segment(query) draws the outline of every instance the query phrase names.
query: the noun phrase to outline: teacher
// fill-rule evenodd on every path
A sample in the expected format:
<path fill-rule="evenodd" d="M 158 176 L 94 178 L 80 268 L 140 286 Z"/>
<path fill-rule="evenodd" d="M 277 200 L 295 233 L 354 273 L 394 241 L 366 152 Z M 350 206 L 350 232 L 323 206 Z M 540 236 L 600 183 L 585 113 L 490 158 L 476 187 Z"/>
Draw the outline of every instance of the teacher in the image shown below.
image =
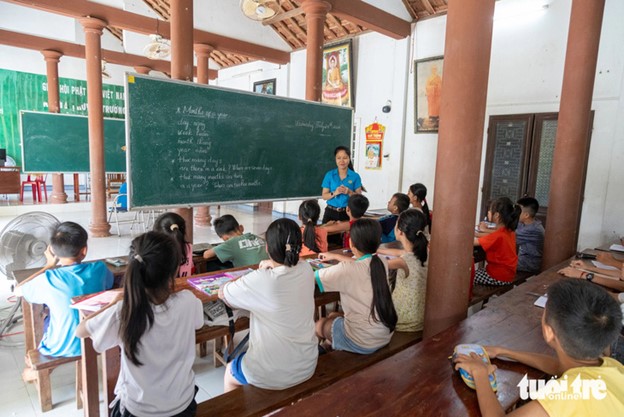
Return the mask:
<path fill-rule="evenodd" d="M 360 176 L 352 168 L 349 149 L 343 146 L 338 146 L 334 152 L 337 168 L 327 172 L 322 183 L 322 198 L 327 201 L 327 206 L 325 210 L 322 222 L 324 224 L 330 221 L 348 221 L 349 218 L 346 212 L 347 204 L 349 197 L 356 193 L 361 194 L 362 190 L 362 185 Z"/>

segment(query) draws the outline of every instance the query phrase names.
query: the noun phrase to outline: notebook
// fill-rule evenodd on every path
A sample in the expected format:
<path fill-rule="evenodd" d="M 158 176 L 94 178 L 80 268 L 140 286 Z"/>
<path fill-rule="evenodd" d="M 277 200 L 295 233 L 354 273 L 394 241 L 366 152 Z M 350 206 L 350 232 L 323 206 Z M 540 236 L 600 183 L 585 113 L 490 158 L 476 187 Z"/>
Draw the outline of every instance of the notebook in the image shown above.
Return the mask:
<path fill-rule="evenodd" d="M 101 292 L 85 296 L 85 297 L 71 304 L 70 307 L 78 310 L 85 311 L 97 311 L 109 304 L 116 296 L 119 292 L 119 290 L 110 290 Z"/>
<path fill-rule="evenodd" d="M 252 269 L 244 269 L 246 270 L 232 271 L 226 273 L 222 273 L 200 276 L 187 279 L 188 283 L 195 288 L 209 295 L 217 295 L 218 293 L 219 287 L 252 271 Z"/>

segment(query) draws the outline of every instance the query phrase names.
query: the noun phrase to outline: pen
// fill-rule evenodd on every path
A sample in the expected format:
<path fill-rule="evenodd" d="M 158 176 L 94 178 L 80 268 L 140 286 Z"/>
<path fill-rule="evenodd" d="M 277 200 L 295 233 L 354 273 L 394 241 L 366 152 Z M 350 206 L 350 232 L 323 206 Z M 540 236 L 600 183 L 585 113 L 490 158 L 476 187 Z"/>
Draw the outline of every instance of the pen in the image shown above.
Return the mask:
<path fill-rule="evenodd" d="M 538 293 L 532 292 L 526 292 L 526 294 L 535 296 L 540 297 L 543 295 Z"/>

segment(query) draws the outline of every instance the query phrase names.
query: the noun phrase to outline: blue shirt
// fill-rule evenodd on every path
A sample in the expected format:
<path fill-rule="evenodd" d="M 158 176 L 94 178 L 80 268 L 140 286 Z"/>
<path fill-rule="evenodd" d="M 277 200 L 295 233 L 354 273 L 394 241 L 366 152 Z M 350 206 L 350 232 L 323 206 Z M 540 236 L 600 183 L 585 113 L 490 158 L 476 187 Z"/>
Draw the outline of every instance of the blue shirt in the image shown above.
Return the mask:
<path fill-rule="evenodd" d="M 398 218 L 398 215 L 390 214 L 380 218 L 379 221 L 382 227 L 381 243 L 387 243 L 395 241 L 396 239 L 394 231 Z"/>
<path fill-rule="evenodd" d="M 360 175 L 350 169 L 347 169 L 347 175 L 342 181 L 338 172 L 338 168 L 336 168 L 327 172 L 322 183 L 322 188 L 327 188 L 330 192 L 334 192 L 340 185 L 344 185 L 352 191 L 355 191 L 362 186 Z M 335 196 L 326 202 L 329 205 L 338 208 L 346 208 L 349 196 L 345 194 L 341 194 Z"/>
<path fill-rule="evenodd" d="M 99 292 L 111 288 L 113 284 L 113 275 L 103 262 L 90 262 L 47 270 L 22 287 L 23 296 L 29 303 L 46 304 L 50 311 L 50 318 L 49 325 L 40 343 L 39 350 L 44 355 L 63 357 L 79 356 L 81 353 L 80 340 L 74 335 L 80 320 L 78 310 L 69 307 L 73 297 Z"/>
<path fill-rule="evenodd" d="M 518 262 L 517 269 L 521 271 L 535 272 L 539 272 L 541 269 L 545 231 L 543 225 L 539 220 L 535 220 L 532 224 L 527 224 L 519 223 L 516 232 L 516 241 L 518 248 Z"/>

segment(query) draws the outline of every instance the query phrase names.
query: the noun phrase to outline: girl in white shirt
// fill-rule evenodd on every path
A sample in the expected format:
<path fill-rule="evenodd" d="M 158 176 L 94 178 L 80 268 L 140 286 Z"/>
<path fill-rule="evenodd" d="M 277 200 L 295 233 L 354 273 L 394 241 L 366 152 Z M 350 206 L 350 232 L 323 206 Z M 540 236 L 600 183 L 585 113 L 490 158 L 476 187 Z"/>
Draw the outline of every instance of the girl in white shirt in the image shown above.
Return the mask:
<path fill-rule="evenodd" d="M 258 269 L 220 288 L 219 297 L 231 307 L 248 310 L 250 314 L 250 335 L 248 351 L 237 357 L 227 366 L 224 379 L 224 390 L 227 392 L 241 385 L 249 384 L 267 389 L 283 389 L 300 383 L 310 378 L 315 371 L 318 355 L 317 340 L 314 330 L 314 277 L 312 268 L 308 263 L 299 261 L 299 255 L 302 245 L 302 236 L 300 228 L 295 222 L 289 219 L 280 219 L 272 222 L 266 232 L 267 252 L 270 258 L 261 262 Z"/>
<path fill-rule="evenodd" d="M 111 415 L 115 417 L 145 416 L 158 417 L 184 417 L 195 415 L 195 381 L 192 366 L 195 355 L 195 330 L 203 326 L 203 304 L 188 289 L 173 293 L 174 280 L 180 264 L 180 252 L 175 241 L 167 235 L 157 232 L 149 232 L 134 239 L 131 245 L 123 292 L 104 308 L 81 322 L 76 332 L 77 337 L 91 337 L 95 351 L 102 352 L 116 346 L 121 346 L 121 369 L 115 389 L 116 398 L 111 405 Z"/>

